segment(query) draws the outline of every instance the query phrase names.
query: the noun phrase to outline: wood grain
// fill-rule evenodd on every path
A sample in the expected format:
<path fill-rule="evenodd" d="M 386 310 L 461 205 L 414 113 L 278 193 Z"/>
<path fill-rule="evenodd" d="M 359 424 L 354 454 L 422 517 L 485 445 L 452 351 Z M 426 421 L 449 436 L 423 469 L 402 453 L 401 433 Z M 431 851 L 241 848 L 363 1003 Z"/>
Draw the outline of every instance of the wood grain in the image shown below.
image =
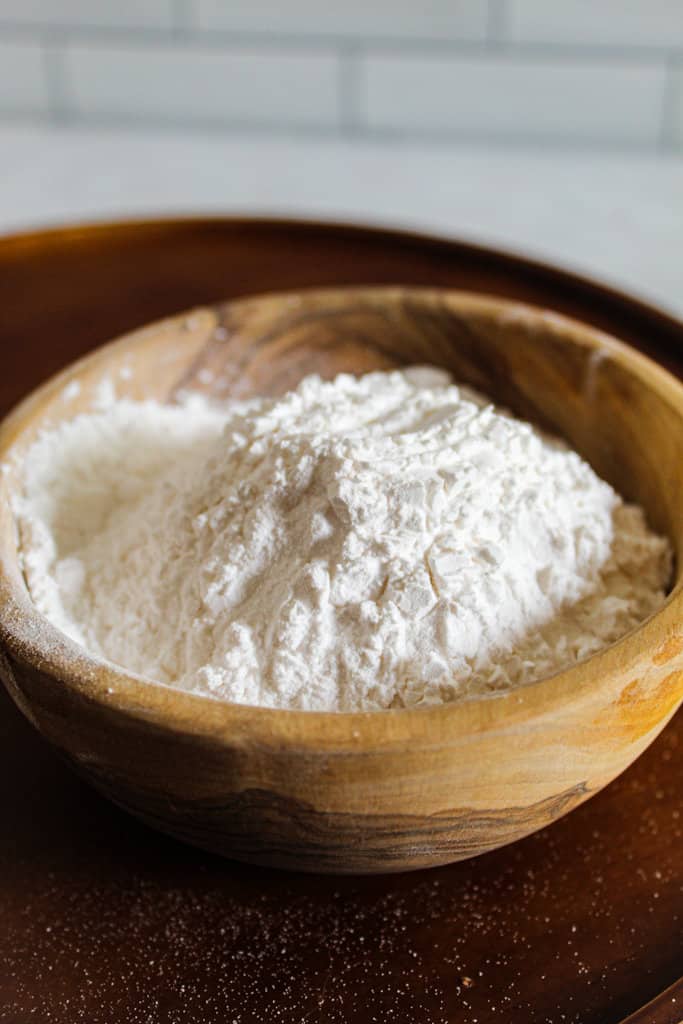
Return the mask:
<path fill-rule="evenodd" d="M 410 1020 L 420 1024 L 467 1024 L 505 1020 L 509 1024 L 617 1024 L 679 977 L 683 958 L 683 866 L 681 859 L 683 724 L 680 713 L 645 755 L 607 789 L 552 827 L 494 853 L 430 872 L 363 879 L 286 874 L 236 865 L 164 839 L 120 813 L 80 784 L 0 693 L 0 1021 L 123 1024 L 136 1019 L 216 1024 L 229 1020 L 367 1024 L 374 1020 Z M 5 372 L 0 378 L 0 404 L 4 410 L 48 374 L 112 335 L 156 317 L 229 294 L 301 285 L 405 281 L 463 287 L 529 300 L 572 314 L 633 342 L 683 373 L 683 327 L 641 303 L 559 271 L 467 245 L 398 233 L 317 225 L 224 221 L 101 226 L 0 240 L 0 336 Z"/>

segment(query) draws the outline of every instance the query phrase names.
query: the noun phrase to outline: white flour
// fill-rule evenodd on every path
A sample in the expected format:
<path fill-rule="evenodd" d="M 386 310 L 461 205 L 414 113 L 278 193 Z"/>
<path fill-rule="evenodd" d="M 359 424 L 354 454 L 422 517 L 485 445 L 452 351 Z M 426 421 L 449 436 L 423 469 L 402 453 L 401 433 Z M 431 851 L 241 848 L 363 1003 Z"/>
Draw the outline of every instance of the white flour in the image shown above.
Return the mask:
<path fill-rule="evenodd" d="M 121 401 L 67 423 L 38 441 L 25 458 L 23 495 L 17 502 L 26 578 L 35 603 L 50 620 L 91 652 L 150 678 L 231 701 L 286 708 L 352 711 L 450 701 L 519 686 L 572 664 L 618 638 L 661 605 L 670 571 L 670 546 L 647 529 L 641 509 L 624 504 L 578 455 L 429 369 L 322 380 L 312 376 L 280 400 L 259 399 L 214 410 L 197 398 L 185 408 Z"/>

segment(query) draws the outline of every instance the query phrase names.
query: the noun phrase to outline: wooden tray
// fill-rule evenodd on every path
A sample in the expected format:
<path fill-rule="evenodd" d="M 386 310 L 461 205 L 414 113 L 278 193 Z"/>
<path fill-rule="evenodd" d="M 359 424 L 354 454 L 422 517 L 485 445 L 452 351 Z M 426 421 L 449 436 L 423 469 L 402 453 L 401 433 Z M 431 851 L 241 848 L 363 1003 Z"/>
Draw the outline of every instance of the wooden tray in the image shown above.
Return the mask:
<path fill-rule="evenodd" d="M 413 874 L 355 879 L 291 875 L 224 862 L 157 835 L 122 814 L 81 784 L 34 733 L 2 693 L 0 708 L 0 1022 L 222 1024 L 260 1022 L 511 1024 L 615 1024 L 634 1012 L 640 1024 L 679 1024 L 683 1015 L 683 861 L 683 718 L 680 714 L 633 768 L 598 796 L 552 827 L 504 850 L 446 868 Z M 543 304 L 592 322 L 640 347 L 683 374 L 683 327 L 661 313 L 604 287 L 546 266 L 473 246 L 404 233 L 297 222 L 215 219 L 103 225 L 0 239 L 0 338 L 4 369 L 0 382 L 1 412 L 47 375 L 100 342 L 138 324 L 201 302 L 275 288 L 348 283 L 440 284 L 496 293 Z"/>

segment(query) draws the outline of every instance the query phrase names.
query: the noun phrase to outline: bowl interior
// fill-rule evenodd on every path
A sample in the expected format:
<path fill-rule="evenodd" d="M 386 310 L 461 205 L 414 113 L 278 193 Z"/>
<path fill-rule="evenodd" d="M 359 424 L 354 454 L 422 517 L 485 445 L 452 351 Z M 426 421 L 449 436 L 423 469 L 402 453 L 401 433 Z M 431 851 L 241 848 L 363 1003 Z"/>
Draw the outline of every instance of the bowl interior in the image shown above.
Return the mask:
<path fill-rule="evenodd" d="M 27 399 L 2 426 L 0 456 L 20 455 L 42 429 L 92 407 L 106 379 L 120 396 L 176 401 L 181 391 L 198 391 L 220 398 L 283 393 L 310 372 L 329 378 L 340 372 L 359 372 L 427 362 L 450 370 L 457 381 L 468 383 L 522 417 L 565 437 L 625 498 L 643 504 L 652 527 L 670 536 L 677 554 L 676 578 L 679 583 L 683 546 L 683 477 L 680 454 L 683 449 L 683 386 L 656 365 L 603 333 L 555 314 L 503 300 L 452 292 L 397 288 L 363 288 L 262 296 L 195 311 L 141 330 L 103 348 L 65 371 Z M 14 527 L 7 501 L 0 506 L 0 546 L 4 570 L 17 588 L 24 588 L 18 562 Z M 15 459 L 0 481 L 3 491 L 17 485 L 21 459 Z"/>
<path fill-rule="evenodd" d="M 510 302 L 460 293 L 387 289 L 354 289 L 259 297 L 216 308 L 217 325 L 182 379 L 180 386 L 221 397 L 284 393 L 309 372 L 330 378 L 341 372 L 357 373 L 425 362 L 449 369 L 457 382 L 468 383 L 518 415 L 565 438 L 623 496 L 644 506 L 651 526 L 672 538 L 681 563 L 683 480 L 683 386 L 638 353 L 597 330 L 549 312 Z"/>
<path fill-rule="evenodd" d="M 682 533 L 680 510 L 683 500 L 683 386 L 639 354 L 597 330 L 552 313 L 506 301 L 464 294 L 412 289 L 354 289 L 259 297 L 223 305 L 212 311 L 213 326 L 202 312 L 185 318 L 181 346 L 152 333 L 133 373 L 132 387 L 172 400 L 180 388 L 200 391 L 218 398 L 284 393 L 309 372 L 330 378 L 341 372 L 359 373 L 418 363 L 429 363 L 449 369 L 456 380 L 471 385 L 518 415 L 564 437 L 625 499 L 642 504 L 653 527 L 671 537 L 680 559 Z M 179 379 L 170 380 L 178 363 L 184 364 Z M 166 372 L 158 374 L 160 360 Z"/>

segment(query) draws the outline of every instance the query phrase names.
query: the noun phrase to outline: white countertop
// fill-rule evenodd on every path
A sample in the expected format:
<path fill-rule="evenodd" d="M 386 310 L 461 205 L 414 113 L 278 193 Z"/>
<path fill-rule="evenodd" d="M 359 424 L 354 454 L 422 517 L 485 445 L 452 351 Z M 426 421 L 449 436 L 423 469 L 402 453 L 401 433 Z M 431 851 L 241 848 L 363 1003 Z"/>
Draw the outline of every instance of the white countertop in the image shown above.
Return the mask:
<path fill-rule="evenodd" d="M 183 213 L 229 212 L 315 216 L 414 227 L 500 246 L 549 259 L 635 293 L 683 317 L 683 157 L 653 157 L 624 152 L 603 154 L 491 147 L 424 145 L 298 138 L 235 137 L 7 126 L 0 128 L 0 231 L 112 217 Z"/>

